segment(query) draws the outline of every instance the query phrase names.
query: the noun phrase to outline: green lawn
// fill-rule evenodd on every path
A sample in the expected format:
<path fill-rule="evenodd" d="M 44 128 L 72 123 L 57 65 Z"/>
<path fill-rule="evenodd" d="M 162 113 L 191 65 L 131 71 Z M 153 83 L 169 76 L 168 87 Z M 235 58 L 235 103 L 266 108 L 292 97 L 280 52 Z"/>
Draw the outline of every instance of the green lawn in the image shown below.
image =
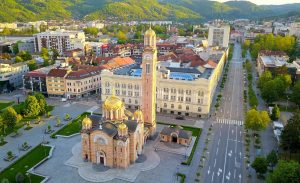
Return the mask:
<path fill-rule="evenodd" d="M 2 110 L 9 106 L 10 106 L 15 103 L 13 102 L 0 102 L 0 110 Z"/>
<path fill-rule="evenodd" d="M 181 163 L 184 165 L 190 165 L 191 161 L 192 161 L 193 157 L 195 151 L 200 137 L 202 130 L 203 129 L 193 127 L 185 126 L 180 125 L 184 130 L 191 131 L 193 136 L 197 137 L 196 138 L 195 142 L 190 155 L 187 160 L 187 161 Z M 160 122 L 157 122 L 157 124 L 169 125 L 173 125 L 174 126 L 173 124 L 164 123 Z"/>
<path fill-rule="evenodd" d="M 185 181 L 186 175 L 182 173 L 178 173 L 176 174 L 177 176 L 177 181 L 179 176 L 180 179 L 180 183 L 184 183 Z"/>
<path fill-rule="evenodd" d="M 1 135 L 6 136 L 10 134 L 14 131 L 14 129 L 8 128 L 6 128 L 5 133 L 1 130 L 0 132 L 0 136 L 3 136 Z M 18 129 L 22 128 L 26 123 L 25 122 L 21 120 L 21 121 L 16 124 L 15 128 Z"/>
<path fill-rule="evenodd" d="M 25 182 L 30 182 L 28 177 L 26 175 L 27 170 L 28 170 L 37 164 L 46 157 L 47 157 L 49 153 L 51 148 L 47 146 L 38 145 L 38 146 L 33 149 L 20 159 L 10 166 L 2 171 L 0 174 L 0 181 L 1 181 L 6 178 L 11 182 L 15 182 L 15 177 L 18 172 L 22 173 L 25 178 Z M 45 178 L 31 174 L 30 176 L 31 180 L 31 182 L 40 182 Z"/>
<path fill-rule="evenodd" d="M 91 114 L 87 112 L 85 112 L 83 113 L 73 120 L 68 124 L 61 129 L 56 132 L 52 135 L 51 134 L 51 138 L 56 138 L 56 135 L 60 135 L 69 136 L 80 132 L 82 128 L 82 121 L 85 116 Z"/>

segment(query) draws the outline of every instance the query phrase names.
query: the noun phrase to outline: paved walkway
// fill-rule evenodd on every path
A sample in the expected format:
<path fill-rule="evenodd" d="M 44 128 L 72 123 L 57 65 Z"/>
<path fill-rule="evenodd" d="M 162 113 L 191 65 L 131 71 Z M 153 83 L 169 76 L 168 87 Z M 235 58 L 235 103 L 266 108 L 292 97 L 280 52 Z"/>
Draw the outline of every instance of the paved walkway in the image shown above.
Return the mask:
<path fill-rule="evenodd" d="M 8 135 L 5 139 L 8 143 L 3 146 L 0 147 L 0 170 L 5 168 L 14 162 L 27 153 L 27 151 L 19 151 L 19 147 L 25 142 L 26 142 L 33 147 L 37 146 L 39 144 L 44 140 L 48 140 L 47 141 L 51 140 L 49 134 L 46 135 L 44 132 L 48 125 L 52 126 L 54 130 L 57 130 L 63 127 L 58 128 L 54 127 L 57 121 L 55 118 L 47 119 L 46 117 L 45 122 L 29 130 L 20 129 L 19 132 L 23 134 L 22 135 L 14 138 Z M 72 118 L 74 118 L 81 114 L 83 110 L 87 110 L 90 106 L 80 105 L 81 104 L 74 106 L 75 105 L 65 106 L 57 106 L 52 113 L 53 116 L 57 116 L 63 119 L 66 113 L 70 114 Z M 19 157 L 14 160 L 15 161 L 8 162 L 3 160 L 3 157 L 5 157 L 8 151 L 11 151 Z M 63 120 L 62 121 L 62 123 L 66 123 Z"/>
<path fill-rule="evenodd" d="M 125 180 L 130 182 L 134 182 L 137 176 L 139 175 L 141 171 L 147 171 L 153 169 L 158 166 L 160 162 L 160 158 L 154 150 L 153 146 L 145 146 L 143 154 L 146 156 L 146 160 L 144 162 L 140 163 L 136 163 L 131 165 L 127 168 L 125 169 L 120 169 L 114 168 L 101 172 L 99 172 L 95 170 L 90 162 L 84 162 L 81 156 L 81 142 L 78 142 L 72 149 L 73 156 L 68 160 L 65 163 L 66 165 L 78 168 L 78 172 L 80 176 L 81 177 L 86 180 L 92 182 L 104 182 L 109 181 L 114 179 L 118 179 Z"/>

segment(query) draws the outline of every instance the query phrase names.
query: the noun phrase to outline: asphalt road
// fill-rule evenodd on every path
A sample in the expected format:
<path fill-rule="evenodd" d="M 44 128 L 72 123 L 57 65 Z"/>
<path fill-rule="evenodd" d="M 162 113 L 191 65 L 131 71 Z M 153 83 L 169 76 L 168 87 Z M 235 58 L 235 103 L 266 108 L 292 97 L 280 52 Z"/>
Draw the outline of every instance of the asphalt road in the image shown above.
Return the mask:
<path fill-rule="evenodd" d="M 241 48 L 239 44 L 235 44 L 234 54 L 230 64 L 230 68 L 228 74 L 228 78 L 222 93 L 223 96 L 220 105 L 219 111 L 217 111 L 216 118 L 212 118 L 213 130 L 213 134 L 211 144 L 209 145 L 207 161 L 205 165 L 203 178 L 201 182 L 210 183 L 238 183 L 243 182 L 244 178 L 243 167 L 244 152 L 243 151 L 243 126 L 244 122 L 243 101 L 243 74 L 241 54 Z"/>

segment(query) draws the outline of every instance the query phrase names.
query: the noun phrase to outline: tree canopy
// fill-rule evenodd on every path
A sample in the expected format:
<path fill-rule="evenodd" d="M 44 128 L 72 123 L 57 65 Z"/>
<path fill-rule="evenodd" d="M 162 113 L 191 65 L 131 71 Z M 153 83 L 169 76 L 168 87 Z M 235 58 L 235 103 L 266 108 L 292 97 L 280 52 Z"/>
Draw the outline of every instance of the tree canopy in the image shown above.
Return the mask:
<path fill-rule="evenodd" d="M 267 172 L 268 164 L 268 163 L 265 157 L 256 157 L 253 162 L 252 161 L 251 167 L 254 168 L 257 174 L 262 175 L 266 173 Z"/>
<path fill-rule="evenodd" d="M 294 152 L 298 150 L 300 150 L 300 113 L 295 113 L 292 118 L 288 120 L 288 122 L 284 128 L 281 135 L 281 145 L 285 150 L 289 150 L 290 152 Z"/>
<path fill-rule="evenodd" d="M 255 109 L 252 109 L 248 111 L 246 115 L 245 127 L 248 129 L 254 130 L 255 131 L 259 131 L 265 129 L 268 125 L 270 121 L 269 115 L 268 115 L 267 111 L 260 111 L 260 112 Z"/>
<path fill-rule="evenodd" d="M 40 114 L 45 114 L 47 111 L 47 103 L 45 98 L 43 94 L 39 93 L 36 93 L 35 96 L 36 100 L 37 99 L 40 109 Z"/>
<path fill-rule="evenodd" d="M 272 173 L 270 173 L 267 177 L 267 183 L 299 183 L 300 181 L 300 164 L 296 162 L 292 161 L 289 162 L 287 161 L 280 160 L 277 166 Z"/>
<path fill-rule="evenodd" d="M 273 149 L 267 156 L 267 161 L 269 166 L 271 166 L 273 168 L 278 162 L 278 157 L 275 151 Z"/>
<path fill-rule="evenodd" d="M 40 106 L 39 105 L 38 101 L 35 96 L 28 96 L 25 101 L 25 110 L 24 110 L 26 118 L 27 117 L 33 117 L 38 116 L 41 110 Z"/>
<path fill-rule="evenodd" d="M 280 117 L 280 110 L 278 106 L 276 105 L 275 105 L 272 110 L 272 112 L 271 119 L 274 120 L 274 121 L 279 119 Z"/>
<path fill-rule="evenodd" d="M 292 54 L 292 51 L 293 53 L 296 42 L 295 37 L 291 36 L 285 36 L 285 37 L 278 35 L 280 36 L 275 36 L 272 34 L 260 34 L 254 39 L 254 43 L 251 46 L 251 55 L 253 58 L 257 58 L 259 51 L 264 50 L 284 51 L 285 52 L 288 54 Z"/>
<path fill-rule="evenodd" d="M 8 107 L 2 114 L 1 116 L 3 121 L 4 126 L 5 125 L 9 128 L 13 129 L 18 121 L 19 120 L 18 115 L 15 110 L 12 107 Z"/>
<path fill-rule="evenodd" d="M 299 106 L 300 106 L 300 80 L 298 80 L 294 86 L 292 94 L 292 98 L 291 98 L 293 101 L 294 102 Z"/>
<path fill-rule="evenodd" d="M 38 69 L 38 68 L 37 64 L 35 60 L 31 60 L 27 62 L 27 64 L 29 68 L 30 72 L 31 71 Z"/>
<path fill-rule="evenodd" d="M 261 75 L 258 80 L 257 86 L 260 88 L 263 88 L 264 84 L 265 84 L 269 81 L 273 79 L 272 73 L 270 71 L 266 70 L 267 71 L 264 71 Z"/>
<path fill-rule="evenodd" d="M 84 33 L 88 35 L 97 36 L 97 35 L 99 31 L 99 29 L 94 27 L 88 27 L 83 29 Z"/>

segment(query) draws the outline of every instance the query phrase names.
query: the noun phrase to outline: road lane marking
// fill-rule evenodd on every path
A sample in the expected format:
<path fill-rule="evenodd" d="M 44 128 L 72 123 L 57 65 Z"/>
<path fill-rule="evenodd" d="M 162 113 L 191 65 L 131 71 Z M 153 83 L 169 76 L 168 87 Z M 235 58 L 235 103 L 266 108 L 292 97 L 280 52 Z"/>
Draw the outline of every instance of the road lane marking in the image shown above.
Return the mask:
<path fill-rule="evenodd" d="M 216 153 L 217 155 L 218 153 L 218 147 Z"/>
<path fill-rule="evenodd" d="M 214 171 L 212 174 L 212 177 L 211 182 L 213 182 L 214 175 Z"/>
<path fill-rule="evenodd" d="M 209 165 L 208 174 L 209 176 L 210 173 L 210 167 Z"/>
<path fill-rule="evenodd" d="M 214 168 L 216 164 L 216 158 L 214 162 Z"/>
<path fill-rule="evenodd" d="M 225 160 L 223 170 L 224 168 L 224 171 L 222 179 L 222 183 L 224 183 L 225 174 L 226 166 L 227 158 L 228 144 L 228 140 L 227 140 L 226 141 L 226 151 L 224 157 Z M 227 139 L 230 139 L 229 138 L 230 125 L 229 127 L 227 137 Z"/>
<path fill-rule="evenodd" d="M 236 169 L 234 169 L 234 180 L 236 176 Z"/>

